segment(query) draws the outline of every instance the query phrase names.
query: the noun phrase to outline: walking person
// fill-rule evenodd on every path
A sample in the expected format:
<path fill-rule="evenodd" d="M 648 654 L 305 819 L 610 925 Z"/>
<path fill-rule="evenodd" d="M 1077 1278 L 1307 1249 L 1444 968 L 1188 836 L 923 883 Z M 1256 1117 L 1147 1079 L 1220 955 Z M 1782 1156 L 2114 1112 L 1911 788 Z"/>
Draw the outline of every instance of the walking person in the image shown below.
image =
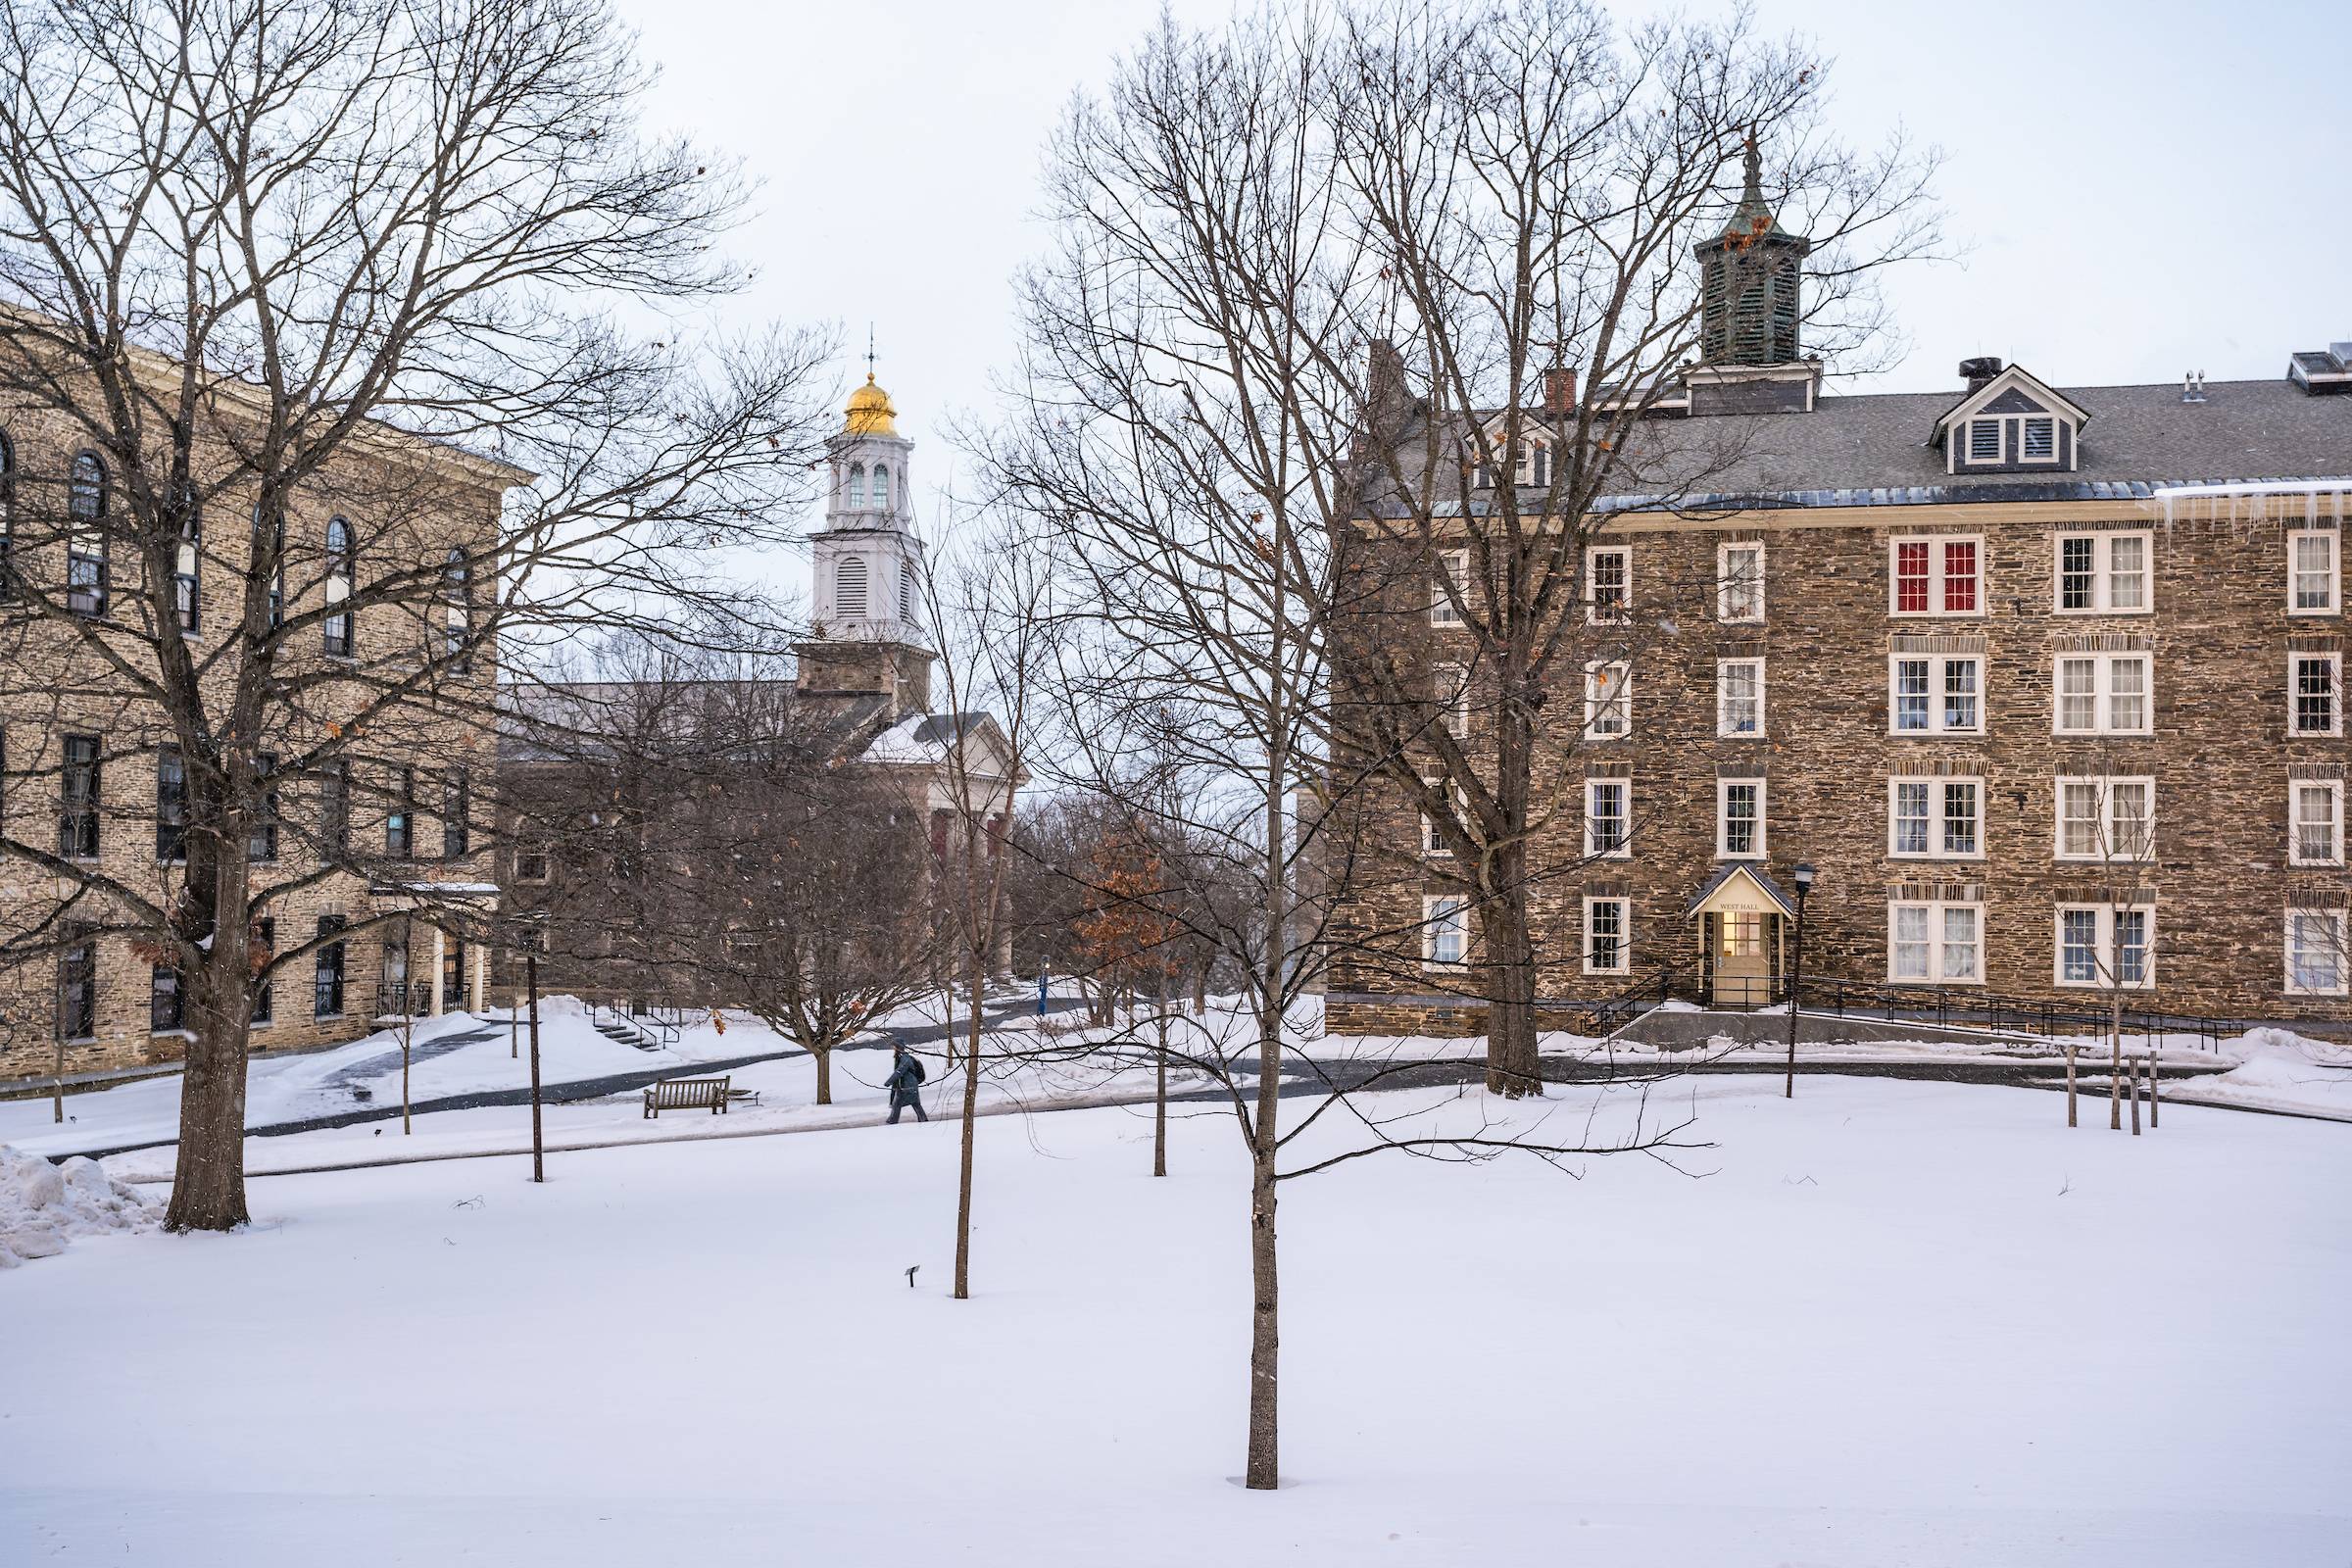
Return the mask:
<path fill-rule="evenodd" d="M 927 1122 L 928 1116 L 919 1100 L 919 1088 L 925 1080 L 926 1072 L 919 1059 L 903 1046 L 894 1046 L 894 1066 L 886 1081 L 890 1096 L 891 1112 L 888 1120 L 890 1124 L 897 1124 L 904 1109 L 912 1108 L 919 1121 Z"/>

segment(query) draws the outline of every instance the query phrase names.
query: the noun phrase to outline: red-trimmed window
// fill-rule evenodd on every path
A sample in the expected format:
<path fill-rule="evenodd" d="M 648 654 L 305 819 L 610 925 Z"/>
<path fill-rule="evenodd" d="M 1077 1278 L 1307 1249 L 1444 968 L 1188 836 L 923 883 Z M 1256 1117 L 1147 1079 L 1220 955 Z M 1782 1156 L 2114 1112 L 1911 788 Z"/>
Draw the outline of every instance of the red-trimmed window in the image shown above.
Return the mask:
<path fill-rule="evenodd" d="M 1901 613 L 1927 613 L 1930 609 L 1930 547 L 1926 541 L 1903 541 L 1896 544 L 1896 612 Z"/>
<path fill-rule="evenodd" d="M 1945 542 L 1943 550 L 1942 609 L 1945 613 L 1974 613 L 1978 607 L 1978 546 L 1974 540 L 1951 540 Z"/>
<path fill-rule="evenodd" d="M 1897 615 L 1974 615 L 1983 612 L 1983 541 L 1974 537 L 1925 537 L 1891 540 L 1891 612 Z"/>

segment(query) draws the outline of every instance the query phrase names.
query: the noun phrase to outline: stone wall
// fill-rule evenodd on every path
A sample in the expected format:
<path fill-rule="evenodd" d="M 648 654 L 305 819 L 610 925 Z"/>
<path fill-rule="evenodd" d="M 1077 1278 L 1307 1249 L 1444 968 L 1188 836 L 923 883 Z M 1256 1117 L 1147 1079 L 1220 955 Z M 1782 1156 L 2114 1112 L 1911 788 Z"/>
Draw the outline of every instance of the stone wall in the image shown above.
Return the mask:
<path fill-rule="evenodd" d="M 2286 994 L 2283 914 L 2289 903 L 2343 905 L 2352 887 L 2343 869 L 2288 867 L 2288 777 L 2343 777 L 2347 740 L 2289 736 L 2288 650 L 2340 650 L 2342 617 L 2287 614 L 2286 545 L 2278 523 L 2163 523 L 2143 502 L 2063 502 L 1791 510 L 1702 522 L 1629 518 L 1604 537 L 1633 547 L 1633 736 L 1623 741 L 1584 741 L 1574 672 L 1617 634 L 1581 626 L 1548 694 L 1536 906 L 1543 998 L 1580 999 L 1622 992 L 1632 978 L 1582 973 L 1583 901 L 1588 894 L 1632 900 L 1634 974 L 1695 970 L 1699 937 L 1685 911 L 1715 860 L 1717 777 L 1767 780 L 1767 871 L 1786 888 L 1800 858 L 1820 869 L 1808 911 L 1807 975 L 1882 983 L 1888 978 L 1887 906 L 1893 897 L 1973 897 L 1984 906 L 1984 990 L 2096 1006 L 2103 994 L 2056 983 L 2057 906 L 2144 897 L 2155 906 L 2154 983 L 2130 1004 L 2168 1011 L 2340 1022 L 2352 1016 L 2344 1000 Z M 1368 846 L 1348 876 L 1337 922 L 1352 948 L 1334 965 L 1332 992 L 1354 997 L 1477 991 L 1476 972 L 1437 972 L 1418 961 L 1420 898 L 1462 888 L 1449 859 L 1419 855 L 1418 811 L 1386 786 L 1348 806 Z M 2090 740 L 2053 734 L 2053 661 L 2061 651 L 2142 648 L 2153 654 L 2153 735 Z M 2056 860 L 2055 781 L 2061 775 L 2145 776 L 2155 779 L 2155 854 L 2140 867 Z M 1898 649 L 1979 653 L 1984 662 L 1983 734 L 1916 737 L 1889 734 L 1889 659 Z M 2063 615 L 2054 609 L 2056 535 L 2132 529 L 2150 533 L 2150 614 Z M 1887 779 L 1895 774 L 1982 777 L 1981 858 L 1913 860 L 1889 856 Z M 1889 611 L 1890 540 L 1938 534 L 1982 539 L 1981 614 L 1896 617 Z M 1718 546 L 1741 538 L 1766 542 L 1765 622 L 1720 626 L 1712 613 Z M 1584 857 L 1582 778 L 1609 771 L 1633 781 L 1633 855 L 1621 860 Z M 1752 655 L 1766 661 L 1765 733 L 1753 741 L 1715 735 L 1716 661 Z M 1431 628 L 1409 590 L 1384 600 L 1379 634 L 1414 662 L 1460 656 L 1463 634 Z M 1396 1032 L 1431 1004 L 1345 1002 L 1330 1008 L 1332 1029 Z M 1491 696 L 1473 687 L 1472 755 Z"/>

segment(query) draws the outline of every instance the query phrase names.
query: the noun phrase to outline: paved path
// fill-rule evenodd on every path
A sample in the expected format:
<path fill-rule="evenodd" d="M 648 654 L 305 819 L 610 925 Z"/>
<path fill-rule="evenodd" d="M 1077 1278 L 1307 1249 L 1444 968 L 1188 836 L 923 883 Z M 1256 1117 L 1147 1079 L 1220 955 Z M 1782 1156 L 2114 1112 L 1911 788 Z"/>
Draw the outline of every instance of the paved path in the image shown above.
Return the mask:
<path fill-rule="evenodd" d="M 659 1080 L 676 1076 L 705 1076 L 758 1063 L 807 1054 L 801 1047 L 789 1047 L 733 1058 L 675 1062 L 662 1066 L 543 1086 L 542 1102 L 567 1103 L 632 1092 Z M 403 1108 L 396 1102 L 249 1126 L 247 1137 L 274 1137 L 398 1118 Z M 936 1043 L 968 1026 L 966 1019 L 952 1025 L 905 1025 L 885 1027 L 838 1049 L 839 1053 Z M 411 1101 L 410 1113 L 529 1104 L 530 1089 L 472 1091 Z M 80 1152 L 94 1158 L 174 1144 L 176 1138 L 163 1138 L 54 1152 L 47 1156 L 57 1162 Z M 993 1025 L 1014 1015 L 1034 1015 L 1035 1000 L 1024 998 L 984 1006 L 984 1019 Z M 466 1032 L 461 1040 L 430 1042 L 449 1050 L 466 1041 L 477 1042 L 496 1038 L 505 1031 L 493 1028 Z M 1065 1011 L 1082 1005 L 1075 999 L 1056 999 L 1049 1010 Z M 371 1056 L 366 1066 L 380 1074 L 384 1058 Z M 398 1050 L 389 1053 L 390 1067 L 398 1068 Z M 414 1059 L 422 1059 L 427 1047 L 417 1046 Z M 327 1081 L 341 1080 L 348 1068 Z"/>

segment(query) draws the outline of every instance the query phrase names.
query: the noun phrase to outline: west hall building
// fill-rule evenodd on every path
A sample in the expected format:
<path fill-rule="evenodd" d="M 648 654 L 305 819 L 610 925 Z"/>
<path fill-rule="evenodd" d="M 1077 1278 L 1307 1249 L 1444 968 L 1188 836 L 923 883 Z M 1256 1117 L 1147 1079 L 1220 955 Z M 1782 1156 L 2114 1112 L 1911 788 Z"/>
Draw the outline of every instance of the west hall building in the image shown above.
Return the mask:
<path fill-rule="evenodd" d="M 1582 567 L 1584 655 L 1544 708 L 1561 786 L 1537 843 L 1534 905 L 1540 1007 L 1664 986 L 1695 1001 L 1759 1003 L 1786 994 L 1800 861 L 1816 874 L 1806 907 L 1805 976 L 1933 992 L 2058 1001 L 2246 1019 L 2352 1021 L 2352 873 L 2347 873 L 2344 528 L 2352 497 L 2351 343 L 2293 355 L 2278 380 L 2120 386 L 2056 385 L 2027 367 L 1974 359 L 1943 392 L 1837 396 L 1797 339 L 1800 239 L 1773 225 L 1752 186 L 1732 231 L 1763 235 L 1764 268 L 1734 278 L 1703 245 L 1702 354 L 1643 415 L 1641 440 L 1703 488 L 1607 498 Z M 1450 856 L 1399 792 L 1386 794 L 1386 861 L 1342 895 L 1341 927 L 1366 942 L 1329 980 L 1329 1026 L 1346 1032 L 1480 1028 L 1477 920 Z M 1473 757 L 1493 691 L 1445 593 L 1383 628 Z M 1428 404 L 1409 399 L 1396 441 L 1435 451 Z M 1521 500 L 1542 492 L 1546 453 L 1521 460 Z M 1492 506 L 1495 473 L 1469 479 L 1473 511 Z M 1469 553 L 1445 549 L 1431 568 L 1462 573 Z M 1405 515 L 1374 494 L 1366 517 Z"/>
<path fill-rule="evenodd" d="M 370 1032 L 381 1016 L 479 1003 L 487 955 L 466 936 L 495 906 L 486 808 L 496 766 L 490 705 L 498 674 L 490 603 L 506 490 L 532 477 L 509 466 L 376 425 L 325 471 L 301 483 L 283 507 L 281 569 L 266 589 L 278 683 L 260 714 L 265 764 L 283 760 L 244 852 L 250 867 L 256 950 L 287 955 L 262 995 L 249 1043 L 256 1052 L 327 1045 Z M 220 386 L 211 429 L 195 445 L 192 506 L 162 595 L 151 590 L 128 487 L 163 483 L 100 449 L 59 410 L 31 403 L 0 409 L 0 1083 L 170 1063 L 185 1054 L 193 1025 L 178 973 L 140 929 L 121 894 L 166 908 L 186 883 L 191 770 L 161 711 L 139 687 L 167 639 L 186 647 L 216 714 L 243 666 L 257 480 L 237 453 L 241 389 Z"/>

